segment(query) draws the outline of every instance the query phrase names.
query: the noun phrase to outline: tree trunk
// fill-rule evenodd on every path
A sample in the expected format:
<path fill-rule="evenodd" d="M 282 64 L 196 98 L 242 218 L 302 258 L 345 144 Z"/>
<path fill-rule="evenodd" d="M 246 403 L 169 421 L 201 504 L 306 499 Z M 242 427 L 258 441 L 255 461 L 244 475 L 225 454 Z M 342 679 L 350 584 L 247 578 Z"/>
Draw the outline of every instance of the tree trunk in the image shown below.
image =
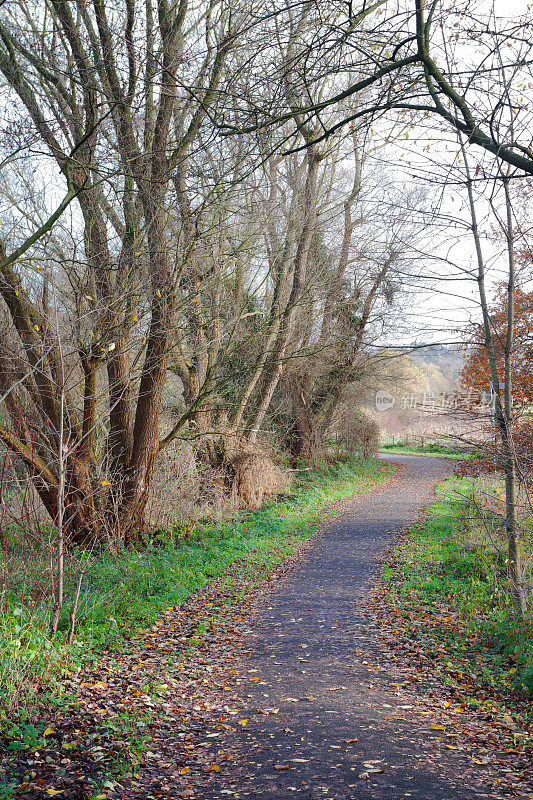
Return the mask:
<path fill-rule="evenodd" d="M 511 363 L 513 351 L 513 339 L 515 320 L 515 263 L 512 210 L 507 176 L 504 181 L 506 204 L 506 233 L 508 257 L 507 318 L 507 329 L 504 353 L 504 410 L 501 431 L 504 453 L 505 490 L 506 498 L 506 528 L 508 543 L 508 555 L 511 590 L 516 611 L 520 618 L 525 619 L 526 611 L 526 598 L 524 588 L 524 575 L 521 560 L 521 546 L 517 515 L 516 464 L 512 431 L 512 374 Z"/>
<path fill-rule="evenodd" d="M 291 374 L 288 378 L 293 414 L 293 420 L 289 435 L 289 444 L 294 467 L 300 464 L 310 464 L 315 455 L 315 438 L 313 426 L 303 388 L 295 375 Z"/>
<path fill-rule="evenodd" d="M 163 170 L 160 187 L 152 185 L 149 197 L 145 197 L 144 205 L 148 231 L 148 243 L 152 274 L 152 315 L 147 344 L 146 354 L 140 382 L 133 435 L 132 457 L 125 468 L 125 480 L 120 509 L 120 534 L 124 541 L 133 542 L 139 538 L 145 528 L 144 514 L 149 494 L 150 483 L 159 449 L 159 420 L 162 396 L 166 380 L 171 345 L 173 312 L 175 301 L 175 290 L 172 280 L 165 224 L 164 204 L 165 174 Z"/>
<path fill-rule="evenodd" d="M 466 181 L 471 218 L 471 227 L 475 245 L 478 269 L 477 279 L 480 302 L 482 312 L 485 347 L 495 394 L 495 422 L 502 443 L 506 504 L 505 526 L 508 540 L 508 566 L 511 594 L 517 616 L 521 619 L 525 619 L 526 601 L 520 551 L 520 536 L 517 523 L 516 504 L 516 466 L 512 436 L 511 377 L 511 360 L 513 339 L 514 311 L 515 271 L 513 245 L 513 229 L 511 211 L 507 182 L 504 180 L 506 196 L 507 220 L 506 232 L 508 251 L 508 304 L 507 335 L 504 347 L 504 357 L 505 387 L 503 404 L 500 389 L 500 378 L 491 325 L 489 309 L 485 286 L 485 265 L 481 245 L 474 197 L 472 187 L 472 180 L 464 146 L 461 141 L 461 147 L 465 165 L 467 181 Z"/>
<path fill-rule="evenodd" d="M 307 263 L 316 221 L 316 201 L 318 170 L 320 156 L 314 146 L 309 146 L 307 153 L 307 171 L 303 202 L 303 223 L 293 264 L 293 281 L 290 294 L 282 316 L 277 339 L 271 363 L 271 373 L 269 379 L 265 382 L 259 399 L 257 408 L 250 425 L 249 442 L 255 443 L 261 426 L 270 405 L 275 390 L 281 377 L 285 362 L 287 350 L 295 319 L 298 311 L 305 279 Z"/>

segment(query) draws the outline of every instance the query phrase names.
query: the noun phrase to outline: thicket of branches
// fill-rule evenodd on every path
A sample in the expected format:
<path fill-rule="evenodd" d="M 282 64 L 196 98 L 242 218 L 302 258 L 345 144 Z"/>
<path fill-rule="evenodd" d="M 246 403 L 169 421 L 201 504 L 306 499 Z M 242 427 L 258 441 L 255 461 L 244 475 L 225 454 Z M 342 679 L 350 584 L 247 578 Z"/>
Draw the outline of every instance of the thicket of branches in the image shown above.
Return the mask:
<path fill-rule="evenodd" d="M 177 437 L 194 438 L 203 458 L 220 467 L 255 445 L 270 425 L 269 412 L 289 398 L 288 442 L 294 456 L 307 460 L 317 453 L 345 388 L 357 379 L 367 344 L 375 338 L 399 288 L 397 266 L 409 258 L 408 221 L 397 211 L 378 212 L 379 197 L 395 190 L 367 173 L 367 157 L 372 148 L 367 125 L 356 126 L 318 145 L 319 123 L 298 119 L 274 130 L 221 136 L 216 121 L 233 115 L 236 94 L 257 92 L 253 70 L 246 69 L 246 53 L 251 41 L 250 8 L 226 2 L 187 4 L 117 2 L 114 6 L 50 0 L 35 14 L 21 3 L 2 8 L 0 67 L 8 93 L 2 140 L 6 161 L 2 188 L 6 219 L 0 283 L 4 345 L 0 358 L 0 373 L 5 409 L 0 436 L 7 450 L 23 462 L 44 506 L 67 540 L 101 541 L 108 537 L 131 543 L 143 532 L 153 470 L 159 453 Z M 262 103 L 273 103 L 279 88 L 295 110 L 305 99 L 293 52 L 316 9 L 311 6 L 293 17 L 290 9 L 264 23 L 280 36 L 265 52 L 286 66 L 281 82 L 261 82 Z M 184 388 L 170 418 L 160 419 L 163 390 L 173 372 Z M 65 214 L 53 220 L 53 185 L 59 186 L 66 184 Z M 291 155 L 282 151 L 286 139 L 298 146 Z M 341 105 L 328 113 L 331 121 L 345 112 Z M 41 237 L 25 250 L 35 229 Z M 316 86 L 317 99 L 328 80 Z"/>

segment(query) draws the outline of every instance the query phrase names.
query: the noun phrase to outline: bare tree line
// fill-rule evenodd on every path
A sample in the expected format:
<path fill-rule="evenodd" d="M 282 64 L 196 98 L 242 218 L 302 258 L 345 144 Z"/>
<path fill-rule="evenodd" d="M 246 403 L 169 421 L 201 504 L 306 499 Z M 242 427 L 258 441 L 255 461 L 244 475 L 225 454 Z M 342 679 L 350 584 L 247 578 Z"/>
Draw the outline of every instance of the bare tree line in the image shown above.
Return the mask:
<path fill-rule="evenodd" d="M 131 542 L 141 534 L 156 456 L 179 435 L 197 436 L 209 462 L 221 465 L 240 447 L 255 444 L 275 396 L 284 387 L 295 400 L 296 419 L 303 419 L 294 388 L 298 376 L 285 368 L 304 354 L 345 352 L 345 366 L 336 380 L 336 400 L 329 399 L 323 429 L 346 385 L 355 379 L 355 363 L 382 299 L 390 289 L 389 273 L 397 255 L 393 245 L 356 263 L 352 210 L 359 191 L 364 130 L 352 129 L 347 146 L 342 137 L 321 147 L 312 143 L 318 132 L 309 123 L 299 124 L 296 136 L 308 149 L 287 157 L 280 156 L 278 132 L 219 138 L 212 122 L 231 93 L 233 67 L 242 54 L 239 36 L 246 33 L 248 13 L 229 3 L 136 6 L 129 0 L 111 7 L 55 1 L 41 5 L 36 15 L 18 4 L 2 9 L 0 69 L 10 93 L 3 147 L 33 137 L 41 151 L 34 164 L 63 174 L 69 193 L 56 213 L 77 198 L 68 223 L 38 225 L 41 236 L 28 255 L 9 245 L 16 258 L 3 252 L 1 280 L 5 339 L 0 368 L 8 416 L 1 424 L 0 435 L 6 447 L 22 459 L 49 514 L 65 528 L 66 539 L 104 539 L 110 518 L 120 541 Z M 340 251 L 334 255 L 319 222 L 319 207 L 334 190 L 343 221 Z M 173 425 L 163 431 L 160 422 L 161 400 L 169 368 L 183 383 L 183 404 Z M 356 159 L 355 182 L 351 187 L 336 176 L 338 158 Z M 295 108 L 300 101 L 301 85 L 286 78 L 283 92 Z M 280 58 L 289 64 L 292 47 L 307 16 L 298 17 L 289 47 L 280 46 Z M 41 213 L 32 197 L 20 200 L 30 221 Z M 294 452 L 311 457 L 304 430 Z M 342 288 L 346 273 L 350 272 L 351 289 Z M 281 138 L 296 135 L 288 125 Z"/>

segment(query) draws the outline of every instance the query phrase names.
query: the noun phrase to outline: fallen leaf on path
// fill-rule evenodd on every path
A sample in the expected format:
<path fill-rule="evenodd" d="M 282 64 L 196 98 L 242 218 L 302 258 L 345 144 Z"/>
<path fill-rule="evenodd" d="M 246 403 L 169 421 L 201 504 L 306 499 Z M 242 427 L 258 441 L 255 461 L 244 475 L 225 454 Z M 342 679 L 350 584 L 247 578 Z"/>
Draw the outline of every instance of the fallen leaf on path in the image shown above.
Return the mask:
<path fill-rule="evenodd" d="M 107 688 L 107 683 L 103 681 L 102 681 L 94 683 L 89 683 L 83 682 L 79 685 L 82 687 L 101 689 L 103 689 Z"/>

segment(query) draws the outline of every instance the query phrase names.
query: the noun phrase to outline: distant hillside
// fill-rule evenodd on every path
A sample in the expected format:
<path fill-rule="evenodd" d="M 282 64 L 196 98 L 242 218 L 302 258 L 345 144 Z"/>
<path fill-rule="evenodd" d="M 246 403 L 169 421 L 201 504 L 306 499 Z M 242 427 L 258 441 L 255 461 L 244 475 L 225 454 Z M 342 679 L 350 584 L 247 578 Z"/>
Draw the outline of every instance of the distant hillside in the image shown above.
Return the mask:
<path fill-rule="evenodd" d="M 430 383 L 436 382 L 441 383 L 443 378 L 447 386 L 438 388 L 450 391 L 459 387 L 459 377 L 462 369 L 464 356 L 463 350 L 456 345 L 433 345 L 413 350 L 409 353 L 410 360 L 424 371 Z"/>
<path fill-rule="evenodd" d="M 366 406 L 365 413 L 377 423 L 384 438 L 407 435 L 428 437 L 453 436 L 462 436 L 471 431 L 471 421 L 452 411 L 443 411 L 443 406 L 439 405 L 439 398 L 454 392 L 459 388 L 459 380 L 464 358 L 463 350 L 456 345 L 431 345 L 426 347 L 411 348 L 394 348 L 397 354 L 402 353 L 402 358 L 398 360 L 398 371 L 395 381 L 384 380 L 380 388 L 392 394 L 394 402 L 385 410 L 377 406 L 377 399 Z M 434 398 L 435 405 L 431 407 L 431 398 Z"/>

